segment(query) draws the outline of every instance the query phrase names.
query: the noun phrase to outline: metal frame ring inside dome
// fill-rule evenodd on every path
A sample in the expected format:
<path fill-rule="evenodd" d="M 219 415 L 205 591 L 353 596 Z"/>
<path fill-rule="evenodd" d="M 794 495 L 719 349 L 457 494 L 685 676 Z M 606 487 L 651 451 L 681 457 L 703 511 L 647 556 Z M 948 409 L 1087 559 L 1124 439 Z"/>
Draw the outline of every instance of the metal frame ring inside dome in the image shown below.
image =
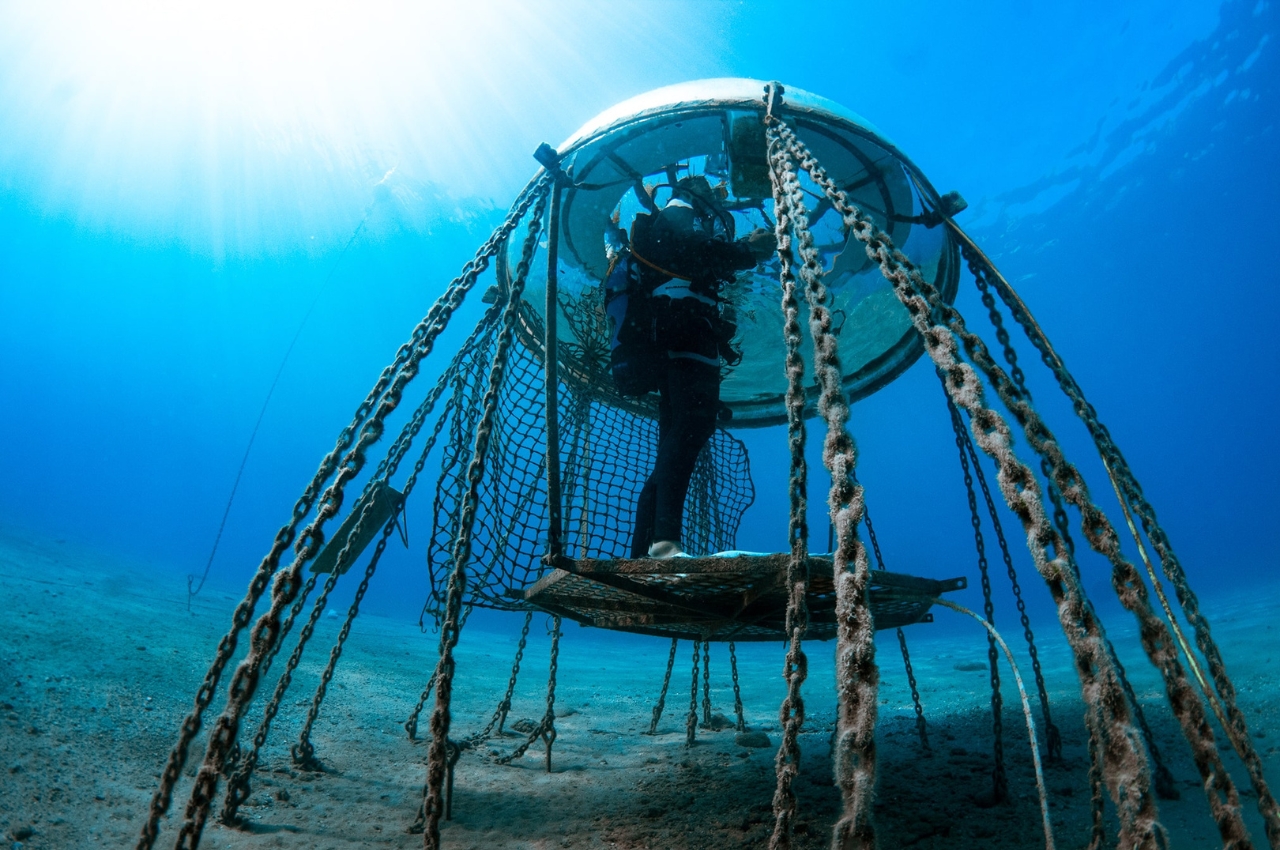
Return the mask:
<path fill-rule="evenodd" d="M 732 113 L 755 112 L 764 118 L 764 81 L 731 79 L 701 81 L 655 90 L 618 105 L 598 116 L 562 144 L 558 156 L 567 178 L 562 184 L 561 223 L 570 221 L 576 192 L 618 186 L 622 197 L 641 175 L 592 184 L 590 174 L 624 145 L 657 130 L 692 119 Z M 856 158 L 869 176 L 866 185 L 874 181 L 885 205 L 885 215 L 895 222 L 923 223 L 911 210 L 897 210 L 883 170 L 853 143 L 857 138 L 886 152 L 905 172 L 906 182 L 928 214 L 944 207 L 939 194 L 916 165 L 864 119 L 836 104 L 803 91 L 787 89 L 780 114 L 803 136 L 821 135 Z M 908 322 L 901 336 L 842 380 L 851 402 L 870 395 L 896 379 L 924 353 L 923 343 Z M 557 348 L 560 380 L 570 388 L 587 392 L 604 403 L 644 416 L 656 416 L 656 402 L 652 396 L 639 399 L 619 396 L 599 366 L 582 363 L 561 341 Z M 733 411 L 733 427 L 764 427 L 787 421 L 781 392 L 765 399 L 725 400 Z M 940 227 L 941 242 L 934 284 L 945 301 L 953 301 L 958 288 L 960 264 L 958 244 L 948 228 Z M 544 305 L 524 298 L 517 332 L 521 342 L 539 357 L 543 356 Z M 560 229 L 561 255 L 590 275 L 589 263 L 574 243 L 574 233 L 564 225 Z M 510 270 L 505 246 L 497 252 L 495 267 L 501 287 L 508 286 Z M 817 389 L 810 386 L 805 416 L 816 412 Z M 578 161 L 583 152 L 591 158 Z"/>

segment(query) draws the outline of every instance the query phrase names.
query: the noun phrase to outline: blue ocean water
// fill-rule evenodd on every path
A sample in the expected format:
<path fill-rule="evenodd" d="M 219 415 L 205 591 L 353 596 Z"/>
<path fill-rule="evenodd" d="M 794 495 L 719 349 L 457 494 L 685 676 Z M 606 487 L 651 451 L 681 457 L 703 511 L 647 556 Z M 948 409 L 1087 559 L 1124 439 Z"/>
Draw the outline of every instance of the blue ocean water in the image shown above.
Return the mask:
<path fill-rule="evenodd" d="M 252 446 L 210 576 L 212 588 L 242 589 L 317 464 L 386 362 L 530 176 L 537 143 L 556 143 L 601 110 L 649 88 L 721 75 L 781 80 L 857 110 L 904 150 L 942 191 L 958 189 L 971 204 L 959 219 L 1028 302 L 1129 460 L 1203 597 L 1275 580 L 1280 466 L 1276 254 L 1278 14 L 1271 1 L 1216 3 L 960 4 L 573 2 L 424 11 L 404 4 L 262 12 L 4 3 L 0 13 L 0 437 L 10 449 L 0 492 L 0 525 L 8 533 L 77 545 L 145 568 L 181 602 L 188 575 L 202 572 L 243 454 L 282 359 L 290 352 Z M 957 598 L 978 608 L 970 524 L 944 404 L 927 362 L 853 408 L 861 477 L 891 569 L 925 575 L 969 575 L 972 588 Z M 738 544 L 749 551 L 785 549 L 785 441 L 779 430 L 747 433 L 758 495 Z M 1089 438 L 1039 366 L 1027 369 L 1033 391 L 1114 521 L 1119 519 Z M 389 559 L 370 591 L 366 611 L 415 621 L 426 589 L 418 550 Z M 1106 615 L 1116 615 L 1102 561 L 1084 561 L 1086 583 Z M 1031 611 L 1052 630 L 1052 609 L 1020 550 Z M 814 549 L 826 548 L 821 482 L 814 480 Z M 975 292 L 964 282 L 959 304 L 975 327 L 985 321 Z M 934 627 L 971 634 L 971 626 L 941 619 Z M 473 302 L 457 317 L 464 326 L 480 314 Z"/>

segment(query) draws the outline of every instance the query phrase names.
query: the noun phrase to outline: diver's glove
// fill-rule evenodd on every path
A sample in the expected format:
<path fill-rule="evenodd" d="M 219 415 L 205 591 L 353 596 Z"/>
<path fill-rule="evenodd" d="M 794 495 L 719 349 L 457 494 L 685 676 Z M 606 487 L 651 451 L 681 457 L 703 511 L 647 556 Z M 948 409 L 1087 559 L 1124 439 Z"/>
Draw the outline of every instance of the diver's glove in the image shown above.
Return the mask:
<path fill-rule="evenodd" d="M 765 261 L 777 250 L 777 240 L 773 231 L 763 228 L 756 228 L 744 240 L 757 263 Z"/>

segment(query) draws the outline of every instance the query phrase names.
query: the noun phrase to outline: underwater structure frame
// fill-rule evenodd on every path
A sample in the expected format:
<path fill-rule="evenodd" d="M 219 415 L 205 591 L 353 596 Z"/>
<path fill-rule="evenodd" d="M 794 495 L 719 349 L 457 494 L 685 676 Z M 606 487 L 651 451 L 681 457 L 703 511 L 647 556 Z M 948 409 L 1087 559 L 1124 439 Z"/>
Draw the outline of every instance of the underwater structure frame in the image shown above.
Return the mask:
<path fill-rule="evenodd" d="M 440 630 L 439 659 L 404 726 L 412 739 L 429 705 L 426 776 L 417 825 L 426 848 L 442 847 L 440 820 L 450 817 L 453 775 L 462 755 L 503 730 L 535 610 L 554 615 L 545 714 L 503 764 L 541 743 L 552 770 L 556 669 L 562 619 L 671 638 L 666 677 L 649 730 L 658 725 L 680 639 L 693 641 L 694 668 L 686 740 L 696 738 L 699 668 L 707 695 L 710 641 L 729 642 L 738 728 L 744 728 L 734 643 L 781 639 L 787 646 L 770 848 L 793 846 L 807 639 L 836 641 L 837 721 L 832 760 L 843 809 L 832 829 L 833 848 L 875 848 L 877 667 L 874 631 L 895 628 L 911 685 L 921 747 L 930 746 L 903 627 L 928 620 L 936 603 L 971 614 L 987 629 L 995 746 L 991 798 L 1009 794 L 1002 759 L 1000 655 L 1014 659 L 994 627 L 982 506 L 1017 598 L 1040 708 L 1039 732 L 1020 672 L 1013 667 L 1037 774 L 1045 847 L 1056 846 L 1039 760 L 1060 757 L 1061 746 L 996 501 L 1000 497 L 1019 521 L 1032 560 L 1052 599 L 1079 679 L 1089 740 L 1092 819 L 1089 847 L 1102 846 L 1106 800 L 1115 811 L 1121 848 L 1163 847 L 1156 798 L 1176 793 L 1141 710 L 1081 581 L 1074 534 L 1108 562 L 1119 602 L 1135 617 L 1144 652 L 1161 675 L 1168 702 L 1188 743 L 1224 847 L 1251 847 L 1238 789 L 1218 750 L 1219 731 L 1241 759 L 1272 850 L 1280 849 L 1280 816 L 1223 659 L 1170 539 L 1112 437 L 1016 291 L 952 218 L 965 206 L 957 194 L 939 194 L 909 159 L 863 119 L 817 96 L 760 80 L 699 81 L 652 92 L 608 110 L 556 149 L 539 147 L 540 168 L 500 224 L 430 309 L 361 402 L 281 527 L 233 615 L 161 775 L 136 847 L 154 848 L 196 739 L 246 631 L 249 644 L 226 686 L 226 703 L 212 723 L 172 846 L 196 848 L 224 784 L 217 818 L 233 826 L 292 677 L 338 580 L 364 557 L 366 565 L 291 754 L 300 770 L 320 767 L 311 733 L 363 597 L 430 456 L 440 450 L 426 559 L 431 593 L 423 612 Z M 734 539 L 754 491 L 744 444 L 722 427 L 700 456 L 686 506 L 688 560 L 623 559 L 638 480 L 653 461 L 655 403 L 619 395 L 609 379 L 608 323 L 599 287 L 626 220 L 657 205 L 683 173 L 719 178 L 734 218 L 771 227 L 777 238 L 777 256 L 743 276 L 733 297 L 744 365 L 724 372 L 722 397 L 735 428 L 785 425 L 789 463 L 788 552 L 740 553 Z M 942 597 L 967 583 L 887 572 L 858 478 L 848 405 L 891 382 L 922 355 L 930 357 L 944 390 L 968 496 L 985 607 L 982 617 Z M 480 732 L 458 736 L 450 710 L 459 636 L 475 606 L 526 612 L 506 694 Z M 1122 508 L 1141 566 L 1124 555 L 1119 535 L 1032 401 L 1001 307 L 1027 339 L 1089 432 Z M 492 267 L 484 311 L 375 466 L 369 455 L 461 306 Z M 828 555 L 810 553 L 805 422 L 820 419 L 833 535 Z M 1002 349 L 997 357 L 954 306 L 963 262 L 976 283 Z M 297 625 L 297 637 L 270 689 L 267 676 Z M 265 697 L 257 729 L 247 735 L 246 712 L 256 697 Z M 1035 467 L 1014 453 L 1014 434 L 1021 434 Z M 994 487 L 985 479 L 980 454 L 996 466 Z"/>

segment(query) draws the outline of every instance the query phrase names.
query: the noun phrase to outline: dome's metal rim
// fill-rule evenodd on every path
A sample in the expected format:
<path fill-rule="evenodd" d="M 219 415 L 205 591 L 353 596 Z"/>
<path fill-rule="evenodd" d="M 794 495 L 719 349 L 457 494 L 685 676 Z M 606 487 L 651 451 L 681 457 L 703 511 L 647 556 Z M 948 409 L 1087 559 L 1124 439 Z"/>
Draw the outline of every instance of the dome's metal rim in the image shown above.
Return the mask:
<path fill-rule="evenodd" d="M 563 158 L 594 140 L 622 127 L 655 114 L 668 114 L 674 110 L 725 107 L 763 109 L 767 81 L 750 78 L 720 77 L 689 81 L 662 87 L 639 94 L 608 108 L 588 121 L 561 143 L 558 152 Z M 810 113 L 853 124 L 860 129 L 871 132 L 889 147 L 896 157 L 902 153 L 877 126 L 857 113 L 836 102 L 804 90 L 784 86 L 783 103 L 785 111 Z"/>

